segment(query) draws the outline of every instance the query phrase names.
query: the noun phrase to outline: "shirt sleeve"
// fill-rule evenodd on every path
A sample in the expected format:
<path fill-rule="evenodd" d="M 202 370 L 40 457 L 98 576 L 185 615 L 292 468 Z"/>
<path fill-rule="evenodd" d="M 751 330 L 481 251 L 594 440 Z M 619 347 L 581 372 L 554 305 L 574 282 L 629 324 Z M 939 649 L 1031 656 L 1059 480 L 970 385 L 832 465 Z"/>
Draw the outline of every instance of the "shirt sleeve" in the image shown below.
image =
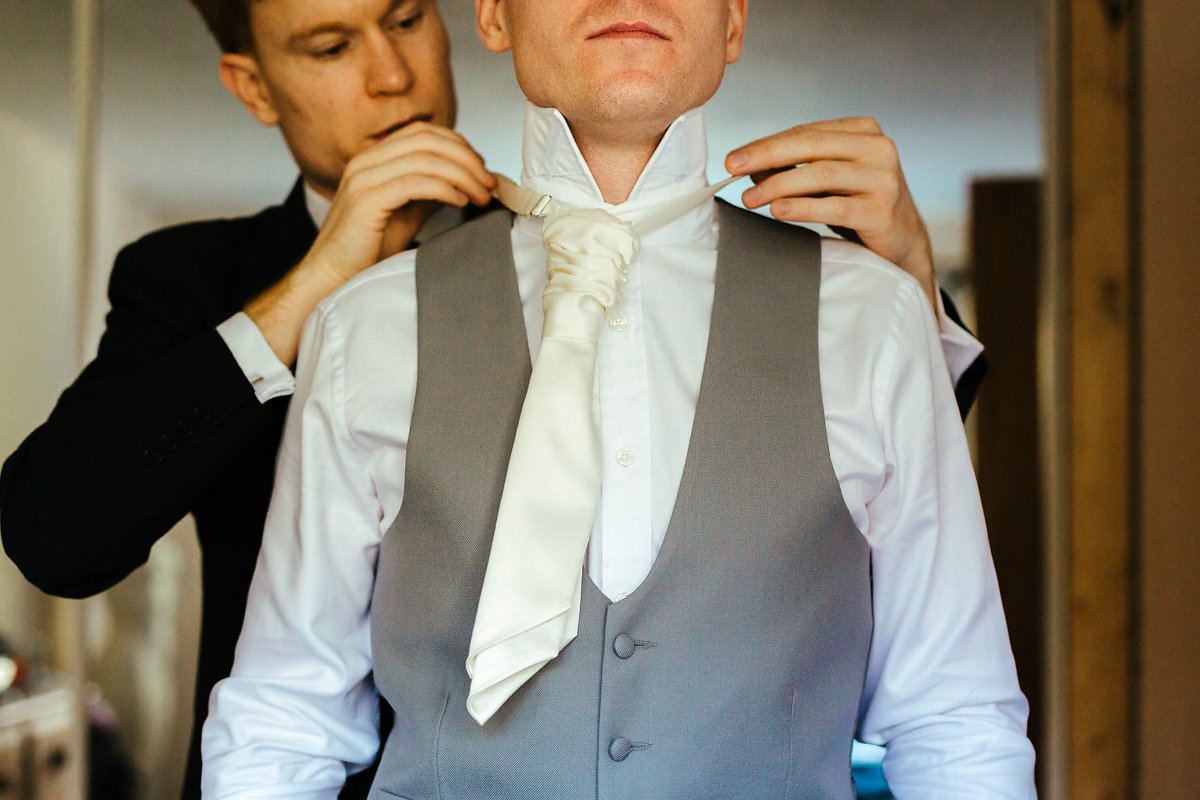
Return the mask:
<path fill-rule="evenodd" d="M 291 403 L 278 462 L 275 486 L 232 674 L 214 689 L 202 735 L 203 795 L 207 800 L 230 798 L 336 798 L 347 775 L 370 764 L 378 748 L 378 696 L 372 683 L 369 610 L 380 538 L 380 513 L 370 478 L 369 459 L 349 435 L 344 419 L 344 382 L 341 335 L 335 319 L 319 310 L 306 326 L 297 373 L 297 395 Z"/>
<path fill-rule="evenodd" d="M 873 576 L 874 631 L 860 722 L 860 738 L 887 747 L 883 771 L 897 800 L 971 797 L 1022 800 L 1035 797 L 1032 747 L 1025 733 L 1029 706 L 1019 688 L 975 478 L 935 321 L 916 287 L 906 287 L 897 300 L 892 337 L 873 397 L 888 477 L 868 507 Z"/>
<path fill-rule="evenodd" d="M 264 403 L 272 399 L 292 394 L 295 389 L 295 380 L 291 371 L 276 355 L 255 323 L 243 312 L 239 312 L 218 326 L 217 331 L 233 355 L 235 360 L 251 385 L 259 402 Z"/>

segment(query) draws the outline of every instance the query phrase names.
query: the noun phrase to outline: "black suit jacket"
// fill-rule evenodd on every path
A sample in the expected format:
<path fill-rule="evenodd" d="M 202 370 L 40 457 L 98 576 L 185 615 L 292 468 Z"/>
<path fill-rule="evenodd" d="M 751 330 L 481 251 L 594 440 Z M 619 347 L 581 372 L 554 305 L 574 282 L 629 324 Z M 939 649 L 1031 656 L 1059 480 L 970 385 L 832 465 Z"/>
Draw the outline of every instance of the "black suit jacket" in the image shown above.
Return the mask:
<path fill-rule="evenodd" d="M 302 184 L 298 182 L 284 203 L 247 218 L 193 223 L 156 232 L 125 248 L 118 256 L 110 281 L 111 308 L 96 358 L 60 398 L 50 417 L 7 459 L 0 474 L 0 530 L 5 550 L 30 581 L 49 594 L 82 598 L 111 587 L 147 560 L 152 545 L 189 512 L 194 515 L 202 552 L 203 607 L 192 746 L 183 797 L 199 797 L 199 732 L 213 685 L 230 673 L 270 496 L 287 398 L 261 403 L 215 328 L 301 261 L 317 234 L 306 209 Z M 959 400 L 965 414 L 973 399 L 981 372 L 959 382 Z M 342 796 L 364 796 L 369 774 L 361 776 Z"/>

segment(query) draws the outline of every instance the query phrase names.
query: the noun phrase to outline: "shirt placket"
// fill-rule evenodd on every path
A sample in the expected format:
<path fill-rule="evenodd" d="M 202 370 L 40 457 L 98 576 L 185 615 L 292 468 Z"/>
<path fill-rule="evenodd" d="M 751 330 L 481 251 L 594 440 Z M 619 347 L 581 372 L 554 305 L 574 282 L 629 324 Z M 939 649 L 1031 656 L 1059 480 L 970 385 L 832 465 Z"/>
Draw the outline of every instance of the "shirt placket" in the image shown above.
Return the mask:
<path fill-rule="evenodd" d="M 603 467 L 598 534 L 601 561 L 600 588 L 610 598 L 618 601 L 634 591 L 649 571 L 652 562 L 651 459 L 649 412 L 649 386 L 643 323 L 641 271 L 645 260 L 640 257 L 631 264 L 624 299 L 608 311 L 598 347 L 600 422 Z"/>

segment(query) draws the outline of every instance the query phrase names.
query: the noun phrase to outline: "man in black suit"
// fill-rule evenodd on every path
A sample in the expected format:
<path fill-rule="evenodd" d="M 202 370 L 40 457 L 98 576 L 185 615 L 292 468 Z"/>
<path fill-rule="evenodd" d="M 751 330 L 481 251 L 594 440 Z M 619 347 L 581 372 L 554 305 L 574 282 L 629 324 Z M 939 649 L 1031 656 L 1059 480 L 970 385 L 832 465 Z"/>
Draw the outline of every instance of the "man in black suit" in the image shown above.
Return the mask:
<path fill-rule="evenodd" d="M 494 183 L 475 150 L 451 129 L 456 115 L 446 34 L 434 0 L 193 0 L 222 47 L 220 74 L 225 85 L 264 124 L 279 126 L 302 175 L 284 203 L 247 218 L 196 223 L 155 232 L 120 252 L 110 282 L 111 309 L 96 358 L 63 394 L 50 416 L 5 462 L 0 479 L 0 530 L 5 550 L 32 583 L 54 595 L 83 598 L 112 586 L 146 561 L 152 545 L 189 512 L 195 516 L 203 557 L 203 611 L 194 723 L 198 733 L 213 683 L 228 675 L 258 551 L 301 327 L 317 303 L 355 273 L 408 246 L 440 207 L 485 206 Z M 845 120 L 801 126 L 732 153 L 727 166 L 758 181 L 758 192 L 744 199 L 751 208 L 770 204 L 777 217 L 841 225 L 922 281 L 936 305 L 929 241 L 906 188 L 894 149 L 871 120 Z M 184 797 L 199 795 L 198 736 L 194 736 Z M 977 385 L 978 366 L 959 381 L 960 404 L 968 408 Z M 806 161 L 822 169 L 792 169 Z"/>

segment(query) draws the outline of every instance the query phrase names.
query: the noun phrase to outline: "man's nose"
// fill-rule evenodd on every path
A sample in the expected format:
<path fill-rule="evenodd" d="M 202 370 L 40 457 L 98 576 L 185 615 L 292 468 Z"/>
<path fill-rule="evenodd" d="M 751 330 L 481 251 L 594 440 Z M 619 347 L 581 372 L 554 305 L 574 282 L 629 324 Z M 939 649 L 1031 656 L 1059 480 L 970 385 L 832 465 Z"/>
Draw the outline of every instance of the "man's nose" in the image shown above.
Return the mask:
<path fill-rule="evenodd" d="M 383 32 L 369 37 L 367 45 L 368 57 L 366 80 L 367 92 L 373 96 L 405 93 L 412 87 L 413 74 L 402 51 Z"/>

